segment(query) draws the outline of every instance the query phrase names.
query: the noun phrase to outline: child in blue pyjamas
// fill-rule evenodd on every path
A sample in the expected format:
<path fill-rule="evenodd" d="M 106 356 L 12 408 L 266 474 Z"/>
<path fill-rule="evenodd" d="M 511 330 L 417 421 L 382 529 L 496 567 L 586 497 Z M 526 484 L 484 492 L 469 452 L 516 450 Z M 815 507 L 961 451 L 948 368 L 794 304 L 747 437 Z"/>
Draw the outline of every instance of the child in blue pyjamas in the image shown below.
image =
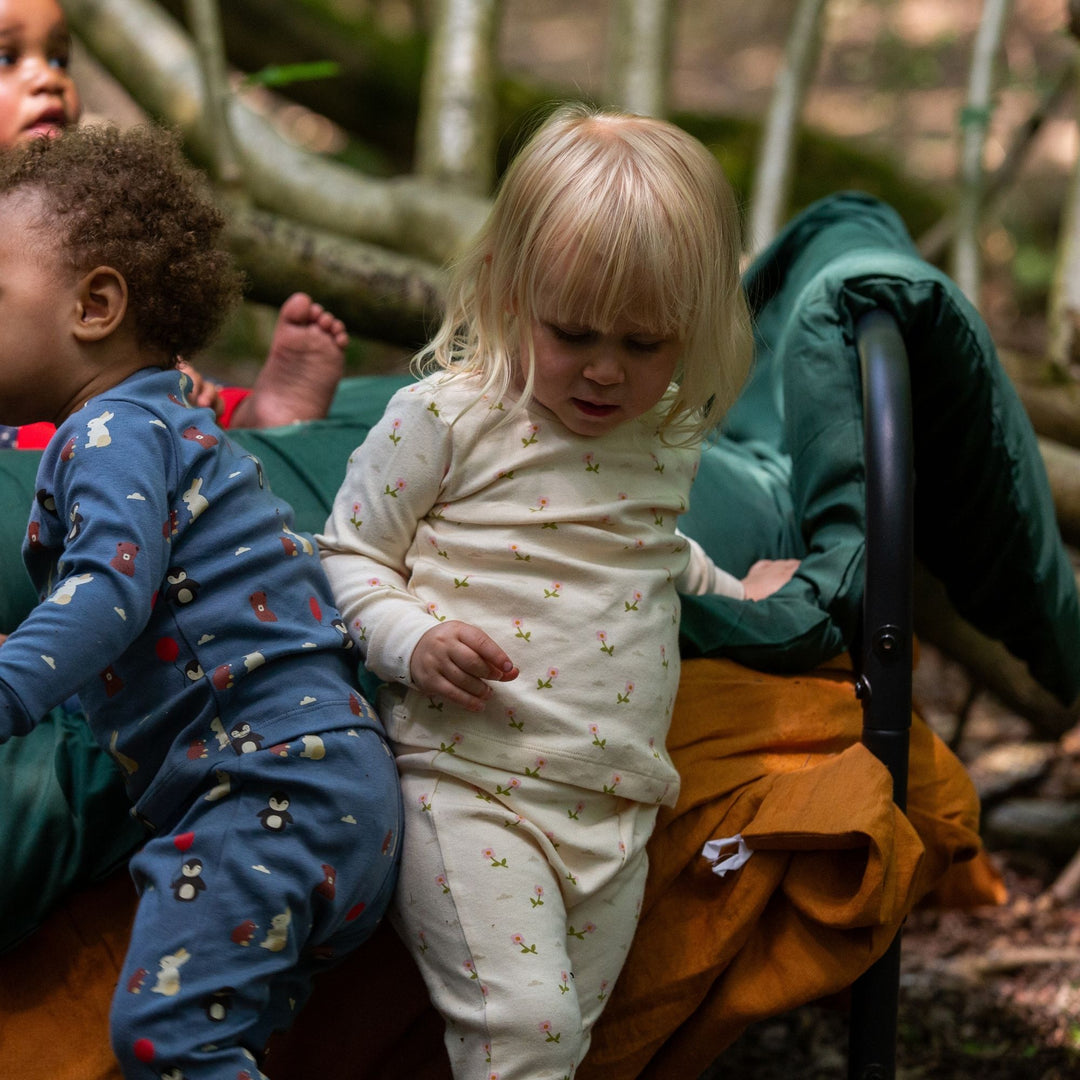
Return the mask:
<path fill-rule="evenodd" d="M 286 1026 L 307 995 L 312 974 L 366 939 L 382 916 L 396 880 L 401 808 L 395 768 L 376 716 L 355 688 L 357 653 L 334 606 L 311 539 L 292 530 L 292 510 L 267 488 L 258 460 L 228 441 L 208 409 L 190 408 L 174 357 L 193 354 L 211 338 L 238 292 L 237 275 L 217 243 L 223 224 L 168 136 L 147 130 L 87 129 L 37 141 L 0 161 L 0 423 L 53 422 L 59 427 L 41 461 L 23 556 L 42 601 L 0 648 L 0 741 L 27 732 L 48 709 L 77 692 L 96 735 L 124 771 L 134 811 L 150 837 L 130 865 L 140 899 L 125 968 L 112 1005 L 112 1041 L 126 1078 L 259 1078 L 258 1057 L 272 1031 Z"/>

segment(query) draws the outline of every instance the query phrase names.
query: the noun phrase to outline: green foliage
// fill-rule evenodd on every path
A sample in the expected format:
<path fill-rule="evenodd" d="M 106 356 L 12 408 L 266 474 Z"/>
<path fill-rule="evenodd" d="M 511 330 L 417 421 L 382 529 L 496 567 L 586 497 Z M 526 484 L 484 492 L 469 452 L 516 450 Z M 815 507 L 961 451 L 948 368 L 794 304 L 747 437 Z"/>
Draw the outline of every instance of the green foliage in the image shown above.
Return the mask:
<path fill-rule="evenodd" d="M 296 83 L 336 77 L 341 73 L 342 69 L 339 63 L 332 61 L 314 61 L 310 62 L 268 66 L 246 76 L 243 81 L 244 85 L 259 85 L 278 88 L 290 86 Z"/>

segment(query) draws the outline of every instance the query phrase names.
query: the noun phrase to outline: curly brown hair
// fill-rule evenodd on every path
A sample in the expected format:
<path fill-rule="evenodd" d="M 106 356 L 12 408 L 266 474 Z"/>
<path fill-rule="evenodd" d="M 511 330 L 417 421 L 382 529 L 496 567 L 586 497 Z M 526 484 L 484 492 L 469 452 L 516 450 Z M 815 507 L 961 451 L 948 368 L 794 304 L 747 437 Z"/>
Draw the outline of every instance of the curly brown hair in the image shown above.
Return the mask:
<path fill-rule="evenodd" d="M 19 151 L 0 155 L 0 196 L 25 190 L 41 197 L 42 226 L 57 232 L 77 272 L 106 264 L 121 273 L 128 284 L 128 308 L 139 345 L 172 358 L 193 355 L 211 341 L 240 294 L 241 277 L 220 242 L 226 220 L 210 200 L 203 177 L 186 161 L 173 134 L 157 127 L 138 127 L 123 132 L 105 125 L 70 130 L 55 139 L 36 139 Z"/>

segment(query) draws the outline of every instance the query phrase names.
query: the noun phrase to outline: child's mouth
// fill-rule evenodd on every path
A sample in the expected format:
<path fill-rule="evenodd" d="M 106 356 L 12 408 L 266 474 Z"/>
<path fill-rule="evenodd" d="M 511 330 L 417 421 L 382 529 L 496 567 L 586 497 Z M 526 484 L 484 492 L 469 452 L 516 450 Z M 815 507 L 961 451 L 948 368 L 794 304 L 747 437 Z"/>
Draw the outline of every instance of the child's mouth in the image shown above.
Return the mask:
<path fill-rule="evenodd" d="M 54 137 L 60 134 L 66 125 L 66 118 L 61 109 L 44 113 L 24 129 L 25 133 L 33 137 Z"/>
<path fill-rule="evenodd" d="M 600 418 L 608 416 L 617 411 L 618 405 L 591 402 L 583 399 L 573 398 L 573 403 L 578 410 L 588 416 Z"/>

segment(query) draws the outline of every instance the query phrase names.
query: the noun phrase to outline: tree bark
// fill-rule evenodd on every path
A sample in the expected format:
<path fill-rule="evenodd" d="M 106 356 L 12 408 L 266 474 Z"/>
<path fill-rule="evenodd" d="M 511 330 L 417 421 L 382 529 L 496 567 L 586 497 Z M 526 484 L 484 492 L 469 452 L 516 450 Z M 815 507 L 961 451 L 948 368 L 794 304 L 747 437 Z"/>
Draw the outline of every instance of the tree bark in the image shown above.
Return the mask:
<path fill-rule="evenodd" d="M 441 263 L 451 257 L 479 226 L 488 208 L 487 200 L 445 191 L 414 177 L 377 181 L 345 166 L 298 149 L 284 140 L 266 120 L 234 98 L 230 103 L 229 116 L 240 153 L 247 189 L 256 205 L 321 229 Z M 150 0 L 68 0 L 65 6 L 72 28 L 91 52 L 152 116 L 179 129 L 194 160 L 205 166 L 212 160 L 212 132 L 206 113 L 198 66 L 191 41 L 178 25 Z"/>
<path fill-rule="evenodd" d="M 668 83 L 673 12 L 670 0 L 613 0 L 609 27 L 608 66 L 606 96 L 612 106 L 637 114 L 664 117 L 667 111 Z"/>
<path fill-rule="evenodd" d="M 496 95 L 495 88 L 496 44 L 501 6 L 496 0 L 439 0 L 422 85 L 417 137 L 416 171 L 419 176 L 457 191 L 483 196 L 490 193 L 495 180 L 496 118 Z"/>
<path fill-rule="evenodd" d="M 752 254 L 762 249 L 776 234 L 786 214 L 794 164 L 794 148 L 806 92 L 819 61 L 822 35 L 822 15 L 828 0 L 799 0 L 786 45 L 784 59 L 778 75 L 765 126 L 762 144 L 755 170 L 751 202 L 751 216 L 747 235 Z"/>
<path fill-rule="evenodd" d="M 441 314 L 444 292 L 444 273 L 429 263 L 326 232 L 318 231 L 261 211 L 230 206 L 227 242 L 248 280 L 251 296 L 276 306 L 300 287 L 314 295 L 357 335 L 416 349 L 429 337 Z"/>

